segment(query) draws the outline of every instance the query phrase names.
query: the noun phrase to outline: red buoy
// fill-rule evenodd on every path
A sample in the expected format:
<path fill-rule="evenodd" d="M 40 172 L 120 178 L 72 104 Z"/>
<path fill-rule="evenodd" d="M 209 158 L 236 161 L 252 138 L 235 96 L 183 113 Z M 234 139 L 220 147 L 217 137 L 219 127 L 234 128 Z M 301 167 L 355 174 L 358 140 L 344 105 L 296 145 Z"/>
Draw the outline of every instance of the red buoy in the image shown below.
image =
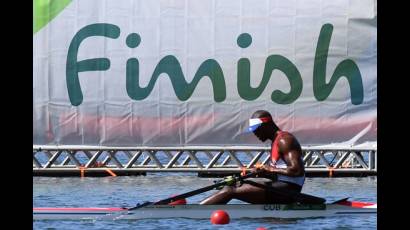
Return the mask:
<path fill-rule="evenodd" d="M 267 229 L 263 227 L 259 227 L 255 230 L 267 230 Z"/>
<path fill-rule="evenodd" d="M 211 215 L 211 219 L 210 219 L 212 224 L 221 224 L 219 225 L 228 224 L 230 222 L 230 218 L 227 212 L 226 212 L 222 210 L 215 210 Z"/>
<path fill-rule="evenodd" d="M 187 204 L 187 202 L 185 198 L 181 199 L 168 203 L 170 204 L 168 205 L 183 205 Z M 173 197 L 175 196 L 177 195 L 173 195 Z"/>

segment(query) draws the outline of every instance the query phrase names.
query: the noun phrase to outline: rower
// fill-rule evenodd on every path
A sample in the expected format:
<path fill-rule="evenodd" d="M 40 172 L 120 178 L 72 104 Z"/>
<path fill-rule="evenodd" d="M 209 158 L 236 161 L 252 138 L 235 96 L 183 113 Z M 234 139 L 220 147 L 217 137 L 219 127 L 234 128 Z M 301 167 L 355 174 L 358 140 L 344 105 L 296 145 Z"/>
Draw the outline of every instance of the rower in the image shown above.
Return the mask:
<path fill-rule="evenodd" d="M 256 172 L 262 177 L 253 179 L 247 183 L 242 183 L 238 186 L 226 186 L 215 194 L 202 201 L 201 204 L 226 204 L 232 199 L 236 199 L 253 204 L 291 203 L 295 201 L 295 196 L 300 194 L 305 180 L 305 172 L 301 147 L 297 139 L 291 133 L 280 130 L 274 122 L 270 113 L 264 110 L 259 110 L 254 113 L 249 121 L 249 126 L 247 132 L 253 132 L 260 141 L 264 142 L 268 139 L 272 141 L 270 161 L 269 165 L 263 165 L 262 167 L 254 168 L 252 172 Z"/>

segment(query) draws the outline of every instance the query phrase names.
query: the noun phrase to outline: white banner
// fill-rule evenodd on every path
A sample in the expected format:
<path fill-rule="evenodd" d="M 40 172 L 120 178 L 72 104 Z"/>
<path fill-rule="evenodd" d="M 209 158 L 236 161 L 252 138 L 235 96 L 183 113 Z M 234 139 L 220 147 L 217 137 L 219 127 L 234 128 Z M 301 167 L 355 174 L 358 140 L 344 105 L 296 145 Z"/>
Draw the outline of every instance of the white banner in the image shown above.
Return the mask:
<path fill-rule="evenodd" d="M 303 145 L 377 146 L 377 2 L 372 0 L 302 0 L 298 1 L 264 0 L 163 0 L 159 1 L 135 0 L 66 0 L 56 1 L 34 0 L 33 45 L 33 144 L 40 145 L 166 146 L 205 145 L 261 145 L 253 134 L 243 134 L 249 117 L 255 111 L 261 109 L 270 111 L 275 121 L 281 129 L 292 132 Z"/>

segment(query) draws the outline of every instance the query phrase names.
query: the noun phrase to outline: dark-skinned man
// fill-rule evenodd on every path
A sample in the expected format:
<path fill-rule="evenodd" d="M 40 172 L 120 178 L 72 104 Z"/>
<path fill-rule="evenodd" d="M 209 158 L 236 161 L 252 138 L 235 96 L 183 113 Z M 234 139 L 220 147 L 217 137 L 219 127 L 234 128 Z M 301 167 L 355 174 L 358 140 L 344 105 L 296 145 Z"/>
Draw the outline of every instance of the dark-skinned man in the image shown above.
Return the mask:
<path fill-rule="evenodd" d="M 253 169 L 253 172 L 257 172 L 261 179 L 256 178 L 249 183 L 245 183 L 238 186 L 226 186 L 218 192 L 202 201 L 201 204 L 226 204 L 232 199 L 236 199 L 253 204 L 258 204 L 289 203 L 293 201 L 292 194 L 300 194 L 305 180 L 305 172 L 302 157 L 302 152 L 301 147 L 297 139 L 291 133 L 280 130 L 274 122 L 270 113 L 264 110 L 258 110 L 253 114 L 249 120 L 248 132 L 252 132 L 263 142 L 270 139 L 272 142 L 271 153 L 269 165 L 265 165 Z M 260 184 L 259 181 L 263 181 L 263 186 L 254 186 Z"/>

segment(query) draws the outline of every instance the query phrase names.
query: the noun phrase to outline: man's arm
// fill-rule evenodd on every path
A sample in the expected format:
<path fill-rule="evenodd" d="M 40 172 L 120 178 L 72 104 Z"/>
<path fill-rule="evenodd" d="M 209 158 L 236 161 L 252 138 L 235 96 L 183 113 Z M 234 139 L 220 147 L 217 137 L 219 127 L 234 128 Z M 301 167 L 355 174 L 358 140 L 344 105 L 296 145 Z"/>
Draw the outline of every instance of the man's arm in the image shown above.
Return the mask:
<path fill-rule="evenodd" d="M 266 171 L 268 171 L 268 173 L 275 173 L 289 176 L 294 177 L 302 176 L 304 173 L 304 168 L 300 161 L 300 153 L 299 153 L 295 151 L 289 151 L 287 154 L 288 158 L 287 159 L 288 164 L 287 168 L 275 168 L 271 166 L 266 166 Z"/>
<path fill-rule="evenodd" d="M 270 175 L 275 174 L 280 174 L 289 176 L 294 177 L 302 176 L 304 173 L 304 166 L 300 156 L 302 154 L 300 146 L 298 142 L 291 136 L 286 135 L 279 140 L 279 150 L 281 153 L 287 164 L 287 168 L 277 168 L 270 166 L 264 165 L 262 169 L 262 173 Z"/>

